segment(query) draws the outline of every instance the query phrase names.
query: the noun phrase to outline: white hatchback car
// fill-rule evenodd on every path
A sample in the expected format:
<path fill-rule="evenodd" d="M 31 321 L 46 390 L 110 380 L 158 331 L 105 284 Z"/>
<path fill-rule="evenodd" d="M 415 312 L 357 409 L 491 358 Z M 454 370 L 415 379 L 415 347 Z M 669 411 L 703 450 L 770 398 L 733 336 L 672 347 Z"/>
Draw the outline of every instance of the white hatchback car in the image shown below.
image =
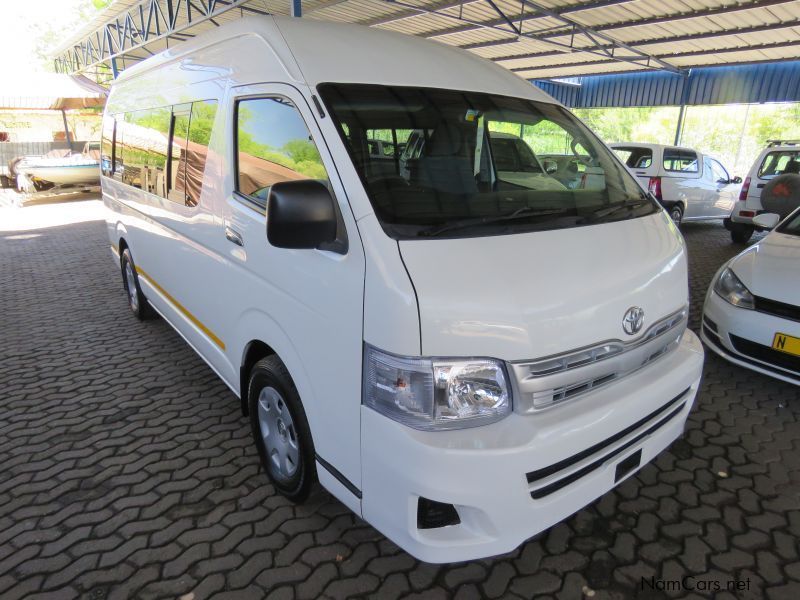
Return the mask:
<path fill-rule="evenodd" d="M 746 243 L 753 234 L 756 229 L 752 219 L 762 211 L 761 197 L 763 189 L 770 180 L 783 174 L 793 161 L 800 161 L 800 140 L 769 140 L 767 147 L 763 149 L 751 168 L 742 186 L 738 201 L 735 204 L 729 219 L 725 223 L 726 227 L 730 230 L 732 239 L 736 243 Z"/>
<path fill-rule="evenodd" d="M 706 296 L 701 337 L 710 349 L 733 363 L 800 386 L 800 209 L 798 209 L 769 234 L 722 266 L 713 279 Z M 755 226 L 767 229 L 774 228 L 778 221 L 778 215 L 766 213 L 752 219 Z"/>
<path fill-rule="evenodd" d="M 642 184 L 666 209 L 676 224 L 686 221 L 724 219 L 728 218 L 736 200 L 742 181 L 740 177 L 732 177 L 719 160 L 691 148 L 641 143 L 617 143 L 610 146 Z"/>

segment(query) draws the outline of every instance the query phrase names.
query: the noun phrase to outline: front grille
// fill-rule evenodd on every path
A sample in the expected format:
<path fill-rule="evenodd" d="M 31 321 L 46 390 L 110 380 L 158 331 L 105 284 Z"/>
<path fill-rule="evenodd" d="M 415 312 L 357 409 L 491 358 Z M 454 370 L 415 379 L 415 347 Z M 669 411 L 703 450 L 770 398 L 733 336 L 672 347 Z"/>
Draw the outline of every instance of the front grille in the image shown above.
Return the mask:
<path fill-rule="evenodd" d="M 676 348 L 686 327 L 688 310 L 685 308 L 655 323 L 639 339 L 632 342 L 612 340 L 589 347 L 537 360 L 510 364 L 519 392 L 516 411 L 523 413 L 529 413 L 582 395 L 635 372 Z"/>
<path fill-rule="evenodd" d="M 646 425 L 651 424 L 643 431 L 574 472 L 566 474 L 562 477 L 534 489 L 530 493 L 532 498 L 539 499 L 547 496 L 571 484 L 600 467 L 612 458 L 618 455 L 664 426 L 685 407 L 685 398 L 691 388 L 688 388 L 667 403 L 630 426 L 608 438 L 568 458 L 543 468 L 527 473 L 526 477 L 528 484 L 535 484 L 551 477 L 595 455 L 612 446 Z"/>
<path fill-rule="evenodd" d="M 792 372 L 800 376 L 800 358 L 774 349 L 768 346 L 756 343 L 732 334 L 730 334 L 731 343 L 738 352 L 744 355 L 770 364 Z"/>
<path fill-rule="evenodd" d="M 796 321 L 800 321 L 800 306 L 798 306 L 758 296 L 754 296 L 755 306 L 756 311 Z"/>

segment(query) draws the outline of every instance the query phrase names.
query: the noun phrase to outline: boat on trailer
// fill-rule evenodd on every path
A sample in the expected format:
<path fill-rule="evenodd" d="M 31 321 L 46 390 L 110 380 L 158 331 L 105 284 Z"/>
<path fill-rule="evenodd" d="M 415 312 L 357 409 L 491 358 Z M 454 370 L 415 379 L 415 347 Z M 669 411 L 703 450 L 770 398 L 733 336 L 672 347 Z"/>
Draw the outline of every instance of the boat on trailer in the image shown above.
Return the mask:
<path fill-rule="evenodd" d="M 91 143 L 86 145 L 82 153 L 71 153 L 65 156 L 29 156 L 22 159 L 15 167 L 17 175 L 17 186 L 21 191 L 30 192 L 74 186 L 99 186 L 100 169 L 98 153 Z"/>

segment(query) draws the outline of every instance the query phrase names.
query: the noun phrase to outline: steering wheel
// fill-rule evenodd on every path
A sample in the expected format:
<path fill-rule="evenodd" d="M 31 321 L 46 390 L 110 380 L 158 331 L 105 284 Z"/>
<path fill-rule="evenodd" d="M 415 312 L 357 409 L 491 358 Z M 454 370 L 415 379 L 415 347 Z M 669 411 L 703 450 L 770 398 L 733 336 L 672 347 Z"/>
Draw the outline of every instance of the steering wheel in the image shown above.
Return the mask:
<path fill-rule="evenodd" d="M 587 167 L 594 167 L 598 166 L 596 159 L 590 155 L 582 154 L 578 153 L 578 145 L 580 144 L 579 140 L 573 139 L 570 145 L 571 150 L 576 160 L 582 164 Z"/>

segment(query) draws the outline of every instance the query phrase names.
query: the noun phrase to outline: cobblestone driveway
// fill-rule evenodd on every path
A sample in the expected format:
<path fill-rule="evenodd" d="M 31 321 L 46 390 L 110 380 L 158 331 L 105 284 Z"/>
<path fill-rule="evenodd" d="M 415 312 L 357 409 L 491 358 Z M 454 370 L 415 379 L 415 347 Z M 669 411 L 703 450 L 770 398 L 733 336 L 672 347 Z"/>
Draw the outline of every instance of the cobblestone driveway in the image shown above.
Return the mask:
<path fill-rule="evenodd" d="M 322 597 L 529 598 L 545 594 L 560 598 L 661 597 L 666 593 L 641 587 L 643 576 L 672 580 L 695 574 L 689 582 L 740 580 L 750 585 L 735 597 L 800 599 L 800 567 L 797 536 L 800 531 L 800 401 L 797 388 L 733 367 L 709 354 L 704 384 L 686 434 L 654 463 L 589 507 L 505 557 L 447 566 L 430 566 L 414 560 L 319 489 L 305 506 L 295 507 L 276 495 L 262 473 L 237 399 L 161 319 L 140 323 L 130 317 L 101 222 L 94 221 L 24 232 L 0 233 L 0 597 L 93 598 L 318 598 Z M 737 251 L 720 225 L 686 226 L 691 261 L 692 327 L 697 328 L 703 293 L 716 268 Z"/>

